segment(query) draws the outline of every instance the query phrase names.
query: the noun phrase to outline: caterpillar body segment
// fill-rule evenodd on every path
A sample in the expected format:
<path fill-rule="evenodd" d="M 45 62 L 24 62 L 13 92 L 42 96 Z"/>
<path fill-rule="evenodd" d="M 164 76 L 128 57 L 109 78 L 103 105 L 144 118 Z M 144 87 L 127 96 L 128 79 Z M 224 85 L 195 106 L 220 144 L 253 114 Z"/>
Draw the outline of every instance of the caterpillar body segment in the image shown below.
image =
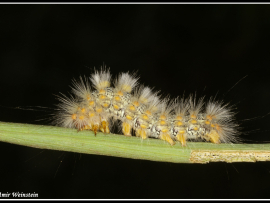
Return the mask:
<path fill-rule="evenodd" d="M 148 104 L 153 98 L 154 95 L 149 87 L 139 86 L 134 91 L 133 95 L 130 100 L 129 104 L 126 105 L 124 116 L 122 120 L 123 120 L 123 127 L 128 125 L 131 131 L 131 128 L 135 129 L 134 124 L 135 124 L 135 120 L 137 120 L 137 117 L 143 113 L 144 113 L 145 109 Z M 146 132 L 142 130 L 138 130 L 136 134 L 144 139 L 146 138 Z"/>
<path fill-rule="evenodd" d="M 152 126 L 151 130 L 151 134 L 156 137 L 160 139 L 164 140 L 168 142 L 172 145 L 176 144 L 175 143 L 171 137 L 170 131 L 171 129 L 171 124 L 173 107 L 174 107 L 172 102 L 171 101 L 170 103 L 168 98 L 162 101 L 159 106 L 159 112 L 154 116 L 156 116 L 155 121 Z"/>
<path fill-rule="evenodd" d="M 138 79 L 136 76 L 128 73 L 121 73 L 117 78 L 114 83 L 114 88 L 113 95 L 111 103 L 111 112 L 112 112 L 115 119 L 118 119 L 122 121 L 122 131 L 125 136 L 131 136 L 132 125 L 133 123 L 134 118 L 135 110 L 129 109 L 129 111 L 127 111 L 127 106 L 131 103 L 132 99 L 132 97 L 131 93 L 138 83 L 137 81 Z"/>
<path fill-rule="evenodd" d="M 95 133 L 99 130 L 104 133 L 110 133 L 109 126 L 109 120 L 111 116 L 110 109 L 111 105 L 111 101 L 113 97 L 113 88 L 110 87 L 111 83 L 111 75 L 108 68 L 108 70 L 105 69 L 107 68 L 101 68 L 101 71 L 95 71 L 95 73 L 91 75 L 90 79 L 95 89 L 95 90 L 92 95 L 95 99 L 95 112 L 99 118 L 99 122 L 97 125 L 97 123 L 93 126 L 93 130 Z"/>
<path fill-rule="evenodd" d="M 204 104 L 203 99 L 204 98 L 200 98 L 198 102 L 196 102 L 196 98 L 192 96 L 190 96 L 188 100 L 189 100 L 189 105 L 190 107 L 188 111 L 187 122 L 186 120 L 187 125 L 187 129 L 186 129 L 188 136 L 189 139 L 196 139 L 200 137 L 203 132 L 203 128 L 201 128 L 201 119 L 203 119 L 201 112 Z"/>
<path fill-rule="evenodd" d="M 188 122 L 187 124 L 188 118 L 188 113 L 190 106 L 189 101 L 184 99 L 184 98 L 181 99 L 177 98 L 174 102 L 174 112 L 172 116 L 172 120 L 171 123 L 172 123 L 170 132 L 172 137 L 180 142 L 182 146 L 186 146 L 186 141 L 188 137 L 187 129 L 188 127 Z"/>
<path fill-rule="evenodd" d="M 107 87 L 100 90 L 96 90 L 93 94 L 94 99 L 95 97 L 95 105 L 94 110 L 98 117 L 100 122 L 99 123 L 95 128 L 96 131 L 99 130 L 104 133 L 110 133 L 109 124 L 109 120 L 111 116 L 110 110 L 112 95 L 112 88 L 108 87 Z"/>
<path fill-rule="evenodd" d="M 145 139 L 150 136 L 158 138 L 155 127 L 157 126 L 153 125 L 157 122 L 158 118 L 158 114 L 160 110 L 160 106 L 161 102 L 159 96 L 157 96 L 157 93 L 154 93 L 149 101 L 150 102 L 146 105 L 145 106 L 144 111 L 140 112 L 134 121 L 134 125 L 135 133 L 137 137 L 142 137 L 140 138 Z"/>

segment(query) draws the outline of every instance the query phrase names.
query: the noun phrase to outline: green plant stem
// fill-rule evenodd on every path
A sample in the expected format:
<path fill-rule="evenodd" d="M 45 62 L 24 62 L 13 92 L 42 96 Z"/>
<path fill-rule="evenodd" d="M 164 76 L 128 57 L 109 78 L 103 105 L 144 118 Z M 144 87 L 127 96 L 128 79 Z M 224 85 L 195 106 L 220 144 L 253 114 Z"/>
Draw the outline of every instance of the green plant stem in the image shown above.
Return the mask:
<path fill-rule="evenodd" d="M 164 141 L 156 139 L 149 139 L 143 140 L 136 137 L 126 137 L 122 135 L 97 133 L 96 137 L 91 131 L 82 131 L 78 132 L 74 129 L 68 129 L 59 127 L 25 124 L 0 122 L 0 141 L 37 148 L 75 152 L 88 154 L 103 155 L 127 158 L 165 162 L 184 163 L 206 163 L 214 161 L 235 162 L 245 162 L 266 161 L 270 161 L 270 144 L 219 144 L 192 142 L 188 142 L 187 147 L 183 147 L 178 143 L 172 147 Z"/>

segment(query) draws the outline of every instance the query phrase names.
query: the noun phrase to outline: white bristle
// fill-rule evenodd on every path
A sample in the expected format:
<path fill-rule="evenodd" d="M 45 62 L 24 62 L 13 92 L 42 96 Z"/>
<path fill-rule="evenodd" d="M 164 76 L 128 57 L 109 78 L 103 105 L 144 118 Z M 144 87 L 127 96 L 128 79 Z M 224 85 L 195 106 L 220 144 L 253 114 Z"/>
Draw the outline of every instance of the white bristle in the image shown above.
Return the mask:
<path fill-rule="evenodd" d="M 147 104 L 148 103 L 154 98 L 155 94 L 153 93 L 151 88 L 146 86 L 146 87 L 142 85 L 136 88 L 135 89 L 133 93 L 133 100 L 135 100 L 143 104 Z"/>
<path fill-rule="evenodd" d="M 102 67 L 100 71 L 95 71 L 95 73 L 91 75 L 90 79 L 95 89 L 98 90 L 103 89 L 110 86 L 111 75 L 109 69 L 106 70 L 106 67 L 103 68 Z"/>
<path fill-rule="evenodd" d="M 91 96 L 91 89 L 90 84 L 86 77 L 84 77 L 84 80 L 81 76 L 79 79 L 80 79 L 79 81 L 73 80 L 72 83 L 73 84 L 72 91 L 75 95 L 81 99 L 86 101 L 89 100 L 90 100 Z"/>
<path fill-rule="evenodd" d="M 204 103 L 204 97 L 200 98 L 197 103 L 196 100 L 196 96 L 193 97 L 192 94 L 189 98 L 189 104 L 190 108 L 189 109 L 189 114 L 191 115 L 193 115 L 197 116 L 201 111 L 203 107 Z"/>
<path fill-rule="evenodd" d="M 166 97 L 166 98 L 161 101 L 160 106 L 160 114 L 162 114 L 167 117 L 170 116 L 174 108 L 174 102 L 169 99 L 169 96 Z"/>
<path fill-rule="evenodd" d="M 189 100 L 187 100 L 183 98 L 179 99 L 181 98 L 177 98 L 176 100 L 175 98 L 174 105 L 175 115 L 178 116 L 182 116 L 182 117 L 186 116 L 190 107 L 190 105 Z"/>
<path fill-rule="evenodd" d="M 121 91 L 130 93 L 133 89 L 137 86 L 139 77 L 138 78 L 135 74 L 125 73 L 120 73 L 116 80 L 114 82 L 114 86 L 116 90 L 117 91 Z"/>
<path fill-rule="evenodd" d="M 228 106 L 228 104 L 226 104 L 224 105 L 222 101 L 213 101 L 212 97 L 209 101 L 210 102 L 207 102 L 205 110 L 205 114 L 210 116 L 217 120 L 229 119 L 234 115 Z"/>

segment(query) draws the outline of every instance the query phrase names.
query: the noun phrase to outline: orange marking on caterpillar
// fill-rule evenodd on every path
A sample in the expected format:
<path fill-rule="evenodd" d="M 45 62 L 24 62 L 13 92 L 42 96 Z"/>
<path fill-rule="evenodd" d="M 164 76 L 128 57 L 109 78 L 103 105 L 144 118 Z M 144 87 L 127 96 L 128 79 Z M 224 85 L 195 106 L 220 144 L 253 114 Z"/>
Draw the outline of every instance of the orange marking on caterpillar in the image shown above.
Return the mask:
<path fill-rule="evenodd" d="M 134 120 L 132 119 L 134 118 L 129 115 L 128 115 L 125 117 L 129 120 Z"/>
<path fill-rule="evenodd" d="M 98 92 L 101 94 L 105 94 L 105 90 L 103 89 L 102 89 Z"/>
<path fill-rule="evenodd" d="M 162 125 L 166 125 L 166 121 L 160 121 L 161 126 Z"/>
<path fill-rule="evenodd" d="M 143 119 L 146 120 L 150 119 L 149 118 L 148 116 L 144 115 L 143 114 Z"/>
<path fill-rule="evenodd" d="M 101 95 L 100 94 L 99 99 L 103 100 L 107 98 L 105 95 Z"/>
<path fill-rule="evenodd" d="M 95 113 L 94 112 L 90 112 L 89 115 L 89 117 L 94 117 L 95 115 Z"/>
<path fill-rule="evenodd" d="M 90 101 L 89 104 L 90 106 L 94 106 L 95 102 L 94 101 Z"/>
<path fill-rule="evenodd" d="M 77 117 L 77 115 L 76 114 L 72 114 L 72 116 L 71 116 L 74 121 Z"/>
<path fill-rule="evenodd" d="M 195 114 L 191 114 L 190 117 L 191 118 L 196 119 L 196 115 Z"/>
<path fill-rule="evenodd" d="M 162 129 L 161 131 L 164 133 L 168 132 L 168 129 L 166 128 Z"/>
<path fill-rule="evenodd" d="M 97 108 L 96 111 L 97 113 L 101 113 L 102 112 L 102 108 Z"/>
<path fill-rule="evenodd" d="M 116 96 L 115 95 L 114 100 L 119 101 L 122 99 L 118 96 Z"/>
<path fill-rule="evenodd" d="M 85 107 L 84 109 L 83 107 L 81 110 L 82 113 L 85 113 L 86 111 Z"/>
<path fill-rule="evenodd" d="M 106 108 L 110 105 L 108 103 L 104 103 L 103 106 L 104 107 Z"/>
<path fill-rule="evenodd" d="M 205 124 L 209 125 L 211 123 L 209 121 L 205 121 Z"/>
<path fill-rule="evenodd" d="M 141 128 L 146 129 L 147 127 L 147 126 L 143 124 L 142 123 Z"/>
<path fill-rule="evenodd" d="M 139 102 L 135 101 L 134 103 L 133 101 L 133 105 L 137 107 L 139 106 Z"/>
<path fill-rule="evenodd" d="M 91 96 L 88 95 L 87 98 L 88 101 L 91 100 Z"/>
<path fill-rule="evenodd" d="M 118 91 L 117 94 L 121 96 L 123 96 L 123 92 L 122 91 Z"/>
<path fill-rule="evenodd" d="M 160 118 L 161 120 L 165 120 L 166 118 L 166 116 L 165 115 L 161 115 Z"/>
<path fill-rule="evenodd" d="M 145 110 L 145 114 L 149 115 L 147 116 L 152 115 L 151 111 L 147 110 L 146 112 Z"/>

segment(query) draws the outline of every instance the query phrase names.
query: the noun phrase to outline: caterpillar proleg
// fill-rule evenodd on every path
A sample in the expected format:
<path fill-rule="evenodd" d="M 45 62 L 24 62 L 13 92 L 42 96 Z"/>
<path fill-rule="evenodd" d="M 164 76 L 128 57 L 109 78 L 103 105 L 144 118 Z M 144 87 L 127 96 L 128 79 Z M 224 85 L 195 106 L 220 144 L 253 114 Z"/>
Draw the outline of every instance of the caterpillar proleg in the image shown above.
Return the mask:
<path fill-rule="evenodd" d="M 59 111 L 55 119 L 55 124 L 69 128 L 75 128 L 79 131 L 84 130 L 92 130 L 95 134 L 99 131 L 106 133 L 110 133 L 110 126 L 113 126 L 116 120 L 120 121 L 122 131 L 125 136 L 132 136 L 133 130 L 136 136 L 145 139 L 149 137 L 157 138 L 165 141 L 172 145 L 176 142 L 180 142 L 182 146 L 186 146 L 187 141 L 194 140 L 203 140 L 217 144 L 222 143 L 229 143 L 237 141 L 238 125 L 234 118 L 235 114 L 230 106 L 222 101 L 216 101 L 212 96 L 207 103 L 204 97 L 198 98 L 192 95 L 186 98 L 183 97 L 172 100 L 168 97 L 162 98 L 158 92 L 154 92 L 152 88 L 143 85 L 139 85 L 138 78 L 135 74 L 125 73 L 120 73 L 114 81 L 112 86 L 110 70 L 105 67 L 101 67 L 99 71 L 96 70 L 89 78 L 85 77 L 77 81 L 73 79 L 72 94 L 70 97 L 63 95 L 58 98 L 61 103 L 58 105 Z"/>

